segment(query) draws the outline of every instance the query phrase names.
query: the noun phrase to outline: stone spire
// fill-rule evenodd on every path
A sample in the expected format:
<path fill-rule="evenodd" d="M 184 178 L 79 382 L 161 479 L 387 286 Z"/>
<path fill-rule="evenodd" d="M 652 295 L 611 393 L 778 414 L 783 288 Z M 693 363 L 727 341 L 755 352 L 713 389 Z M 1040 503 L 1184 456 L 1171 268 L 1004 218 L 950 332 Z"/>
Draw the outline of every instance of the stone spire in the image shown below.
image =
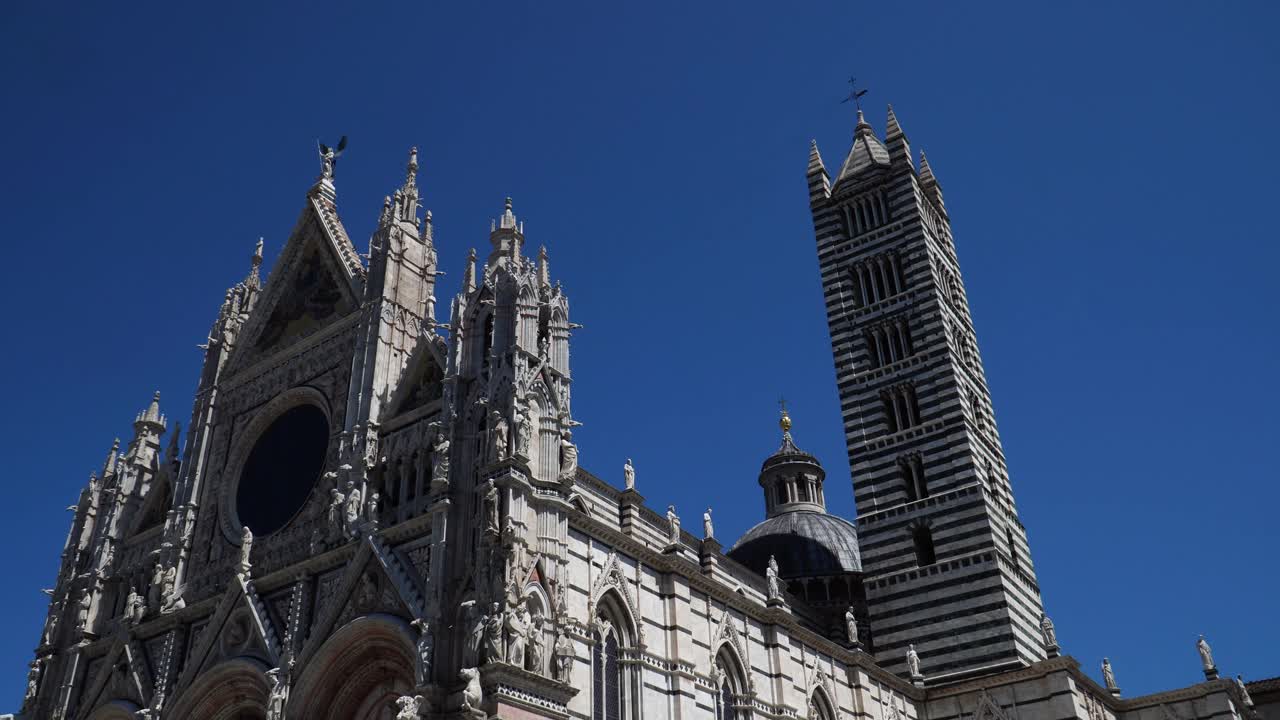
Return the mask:
<path fill-rule="evenodd" d="M 135 432 L 139 434 L 145 431 L 150 431 L 157 437 L 165 431 L 167 424 L 165 417 L 161 414 L 159 406 L 160 393 L 157 389 L 154 394 L 151 402 L 147 408 L 136 416 L 134 424 Z"/>
<path fill-rule="evenodd" d="M 104 480 L 110 475 L 114 474 L 114 470 L 120 445 L 120 438 L 115 438 L 104 462 L 102 470 L 99 474 Z"/>
<path fill-rule="evenodd" d="M 886 133 L 885 141 L 892 163 L 896 165 L 903 163 L 911 164 L 911 153 L 908 138 L 900 125 L 892 106 L 890 104 L 887 111 Z"/>
<path fill-rule="evenodd" d="M 830 184 L 829 177 L 819 151 L 816 139 L 811 141 L 808 165 L 806 174 L 811 204 L 811 208 L 817 204 L 825 201 L 830 195 Z"/>
<path fill-rule="evenodd" d="M 257 242 L 253 255 L 251 257 L 251 269 L 243 284 L 248 288 L 255 291 L 261 288 L 260 268 L 263 261 L 263 254 L 264 240 L 261 236 Z"/>
<path fill-rule="evenodd" d="M 475 248 L 470 248 L 463 279 L 463 291 L 468 294 L 476 289 L 476 264 L 477 254 Z"/>
<path fill-rule="evenodd" d="M 551 286 L 548 256 L 545 245 L 540 247 L 537 262 L 537 273 L 539 289 L 544 293 L 549 292 Z"/>
<path fill-rule="evenodd" d="M 512 198 L 506 197 L 504 206 L 504 210 L 501 216 L 491 223 L 490 241 L 492 248 L 486 264 L 491 269 L 508 259 L 515 259 L 520 257 L 524 241 L 523 224 L 518 221 L 512 210 Z"/>
<path fill-rule="evenodd" d="M 396 200 L 395 215 L 400 221 L 413 224 L 416 229 L 419 193 L 416 183 L 416 177 L 418 170 L 418 150 L 416 146 L 410 148 L 408 160 L 406 166 L 406 176 L 403 184 L 396 194 Z"/>
<path fill-rule="evenodd" d="M 919 180 L 921 188 L 925 195 L 934 201 L 939 211 L 946 211 L 940 186 L 928 162 L 923 149 L 920 154 L 920 161 Z"/>

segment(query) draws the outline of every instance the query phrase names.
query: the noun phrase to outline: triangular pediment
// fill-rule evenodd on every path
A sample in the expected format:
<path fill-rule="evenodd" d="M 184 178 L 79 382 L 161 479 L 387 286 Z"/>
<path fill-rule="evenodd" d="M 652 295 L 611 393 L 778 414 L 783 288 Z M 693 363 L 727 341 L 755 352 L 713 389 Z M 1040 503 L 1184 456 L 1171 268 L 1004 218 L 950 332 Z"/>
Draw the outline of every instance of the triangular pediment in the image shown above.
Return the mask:
<path fill-rule="evenodd" d="M 135 643 L 130 643 L 119 636 L 110 649 L 91 669 L 93 676 L 86 676 L 86 680 L 91 683 L 75 717 L 87 717 L 99 706 L 115 700 L 127 700 L 138 706 L 143 706 L 151 690 L 151 679 L 145 663 L 142 659 L 141 648 Z"/>
<path fill-rule="evenodd" d="M 352 266 L 354 251 L 344 231 L 334 233 L 334 227 L 341 229 L 335 215 L 326 221 L 325 213 L 315 199 L 311 199 L 290 236 L 244 326 L 239 332 L 228 366 L 228 372 L 233 372 L 308 337 L 357 310 L 360 306 L 363 283 L 358 261 Z"/>
<path fill-rule="evenodd" d="M 392 551 L 380 545 L 378 540 L 370 537 L 365 539 L 342 573 L 321 576 L 315 621 L 299 656 L 296 671 L 300 673 L 326 639 L 334 632 L 358 617 L 379 614 L 396 616 L 408 622 L 424 616 L 423 599 L 411 582 L 409 573 Z"/>
<path fill-rule="evenodd" d="M 186 688 L 199 674 L 225 660 L 240 657 L 251 657 L 259 659 L 270 667 L 278 666 L 280 656 L 279 634 L 270 619 L 263 603 L 250 584 L 236 576 L 220 602 L 209 623 L 202 628 L 188 662 L 176 686 L 178 692 Z"/>
<path fill-rule="evenodd" d="M 443 380 L 447 349 L 441 339 L 431 336 L 422 340 L 411 354 L 399 379 L 387 407 L 390 413 L 384 414 L 384 418 L 396 417 L 427 405 L 441 398 L 443 394 Z"/>

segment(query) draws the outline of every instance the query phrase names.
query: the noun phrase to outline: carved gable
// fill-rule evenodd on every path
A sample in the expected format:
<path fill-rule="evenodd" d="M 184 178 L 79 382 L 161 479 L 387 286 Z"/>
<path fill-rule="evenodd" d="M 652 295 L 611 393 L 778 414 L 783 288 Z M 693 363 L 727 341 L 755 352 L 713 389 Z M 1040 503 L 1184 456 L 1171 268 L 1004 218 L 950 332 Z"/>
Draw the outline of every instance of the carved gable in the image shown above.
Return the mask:
<path fill-rule="evenodd" d="M 222 599 L 210 622 L 199 633 L 188 665 L 184 668 L 177 687 L 182 690 L 201 672 L 226 660 L 244 656 L 256 658 L 269 666 L 278 666 L 280 655 L 279 635 L 268 615 L 265 606 L 250 584 L 236 577 Z"/>
<path fill-rule="evenodd" d="M 357 309 L 360 304 L 355 282 L 334 249 L 325 229 L 311 207 L 304 213 L 270 275 L 263 292 L 238 338 L 228 368 L 233 372 L 268 354 L 298 342 Z"/>

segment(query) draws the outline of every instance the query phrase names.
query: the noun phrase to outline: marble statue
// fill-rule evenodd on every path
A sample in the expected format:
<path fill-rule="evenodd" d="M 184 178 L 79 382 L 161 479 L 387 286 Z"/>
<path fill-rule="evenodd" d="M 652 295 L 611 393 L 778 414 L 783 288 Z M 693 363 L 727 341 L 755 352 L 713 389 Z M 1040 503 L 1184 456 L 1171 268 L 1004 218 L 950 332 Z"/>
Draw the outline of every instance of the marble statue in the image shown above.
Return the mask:
<path fill-rule="evenodd" d="M 1047 649 L 1057 647 L 1055 626 L 1052 621 L 1047 615 L 1042 613 L 1041 621 L 1040 625 L 1044 643 Z"/>
<path fill-rule="evenodd" d="M 578 450 L 576 446 L 571 440 L 572 434 L 568 429 L 562 432 L 560 447 L 561 467 L 558 480 L 567 485 L 572 485 L 575 481 L 578 464 Z"/>
<path fill-rule="evenodd" d="M 23 700 L 28 703 L 34 699 L 38 693 L 40 674 L 41 676 L 41 666 L 39 661 L 32 661 L 27 679 L 26 692 Z"/>
<path fill-rule="evenodd" d="M 416 642 L 416 659 L 415 668 L 416 682 L 418 686 L 425 686 L 430 681 L 434 641 L 434 637 L 427 622 L 421 619 L 414 619 L 410 625 L 418 631 L 418 638 Z"/>
<path fill-rule="evenodd" d="M 136 624 L 142 621 L 146 611 L 146 604 L 142 597 L 137 593 L 135 588 L 131 586 L 129 594 L 127 597 L 125 607 L 125 620 L 127 623 Z"/>
<path fill-rule="evenodd" d="M 460 677 L 465 683 L 462 700 L 461 709 L 464 713 L 477 717 L 486 717 L 482 709 L 483 697 L 483 690 L 479 678 L 479 672 L 477 668 L 463 668 L 460 672 Z"/>
<path fill-rule="evenodd" d="M 922 677 L 920 667 L 920 659 L 918 654 L 914 647 L 914 644 L 910 644 L 907 653 L 907 662 L 910 675 L 913 679 Z"/>
<path fill-rule="evenodd" d="M 500 530 L 500 514 L 501 507 L 500 494 L 493 480 L 491 479 L 484 484 L 483 507 L 487 531 L 496 532 Z"/>
<path fill-rule="evenodd" d="M 703 514 L 703 523 L 704 537 L 709 539 L 714 538 L 714 529 L 711 514 L 711 509 L 709 506 Z"/>
<path fill-rule="evenodd" d="M 87 629 L 89 615 L 92 599 L 89 591 L 86 589 L 81 593 L 78 605 L 77 624 L 77 628 L 81 630 Z"/>
<path fill-rule="evenodd" d="M 669 543 L 673 545 L 679 544 L 681 531 L 681 522 L 679 517 L 675 511 L 674 505 L 669 505 L 666 515 L 668 523 L 669 539 Z"/>
<path fill-rule="evenodd" d="M 420 716 L 420 709 L 426 699 L 421 696 L 402 696 L 396 699 L 397 712 L 395 716 L 395 720 L 419 720 Z"/>
<path fill-rule="evenodd" d="M 436 441 L 432 448 L 432 459 L 431 482 L 437 484 L 448 484 L 449 478 L 450 458 L 449 460 L 450 443 L 443 433 L 437 433 Z"/>
<path fill-rule="evenodd" d="M 845 619 L 847 638 L 849 643 L 856 645 L 859 641 L 858 629 L 853 607 L 850 606 L 845 613 Z"/>
<path fill-rule="evenodd" d="M 238 573 L 245 576 L 249 575 L 251 568 L 250 556 L 254 537 L 252 531 L 248 526 L 244 526 L 242 530 L 241 543 L 239 553 Z"/>
<path fill-rule="evenodd" d="M 497 409 L 490 412 L 490 452 L 489 459 L 493 461 L 500 461 L 506 459 L 508 452 L 508 435 L 509 429 L 507 420 Z"/>
<path fill-rule="evenodd" d="M 478 665 L 480 660 L 480 652 L 485 631 L 485 623 L 486 617 L 480 612 L 478 604 L 472 602 L 468 605 L 466 613 L 467 623 L 465 627 L 471 628 L 464 649 L 464 664 L 472 666 Z"/>
<path fill-rule="evenodd" d="M 1235 681 L 1236 686 L 1240 693 L 1243 704 L 1248 708 L 1254 708 L 1255 704 L 1243 680 L 1241 675 L 1237 675 Z"/>
<path fill-rule="evenodd" d="M 148 590 L 148 596 L 149 604 L 157 608 L 163 603 L 163 587 L 164 567 L 158 559 L 153 569 L 150 586 Z"/>
<path fill-rule="evenodd" d="M 343 532 L 343 523 L 345 500 L 345 496 L 336 488 L 330 489 L 330 501 L 327 518 L 330 529 L 330 533 L 335 537 L 340 536 Z"/>
<path fill-rule="evenodd" d="M 369 496 L 366 503 L 366 520 L 371 526 L 376 528 L 379 522 L 380 500 L 380 492 L 374 491 Z"/>
<path fill-rule="evenodd" d="M 185 606 L 176 585 L 177 574 L 176 567 L 170 566 L 165 569 L 163 577 L 161 594 L 162 598 L 162 609 L 167 613 Z"/>
<path fill-rule="evenodd" d="M 518 408 L 517 417 L 518 423 L 516 437 L 517 442 L 516 451 L 516 455 L 523 458 L 529 458 L 533 431 L 531 414 L 528 405 L 524 404 Z"/>
<path fill-rule="evenodd" d="M 553 647 L 553 661 L 555 669 L 555 679 L 566 684 L 573 682 L 571 677 L 574 660 L 574 647 L 572 641 L 565 632 L 563 628 L 557 628 L 556 638 Z"/>
<path fill-rule="evenodd" d="M 356 535 L 363 508 L 362 495 L 360 489 L 356 487 L 353 481 L 348 480 L 346 484 L 346 502 L 344 514 L 344 521 L 347 533 L 350 535 Z"/>
<path fill-rule="evenodd" d="M 1102 661 L 1101 667 L 1105 685 L 1108 690 L 1113 692 L 1118 691 L 1118 688 L 1112 667 L 1108 659 L 1104 657 Z"/>
<path fill-rule="evenodd" d="M 267 720 L 284 720 L 289 694 L 289 689 L 287 673 L 277 667 L 268 670 L 266 674 L 271 686 L 269 692 L 267 707 Z"/>
<path fill-rule="evenodd" d="M 624 476 L 624 485 L 627 490 L 635 490 L 635 471 L 631 459 L 627 458 L 623 468 Z"/>
<path fill-rule="evenodd" d="M 527 668 L 539 674 L 545 674 L 546 639 L 544 629 L 543 616 L 534 614 L 529 625 L 529 632 L 527 656 Z"/>
<path fill-rule="evenodd" d="M 771 555 L 769 559 L 766 571 L 767 589 L 767 595 L 769 600 L 777 600 L 781 598 L 781 593 L 779 581 L 779 567 L 775 557 Z"/>
<path fill-rule="evenodd" d="M 1211 649 L 1203 635 L 1200 635 L 1197 644 L 1197 649 L 1200 656 L 1204 672 L 1208 675 L 1215 673 L 1217 669 L 1213 658 Z"/>
<path fill-rule="evenodd" d="M 524 669 L 525 664 L 526 647 L 529 625 L 527 621 L 526 611 L 523 605 L 519 605 L 505 613 L 506 642 L 507 646 L 506 661 L 513 666 Z"/>
<path fill-rule="evenodd" d="M 500 661 L 504 658 L 503 637 L 504 618 L 498 602 L 493 602 L 490 613 L 485 616 L 484 647 L 484 658 L 486 662 Z"/>

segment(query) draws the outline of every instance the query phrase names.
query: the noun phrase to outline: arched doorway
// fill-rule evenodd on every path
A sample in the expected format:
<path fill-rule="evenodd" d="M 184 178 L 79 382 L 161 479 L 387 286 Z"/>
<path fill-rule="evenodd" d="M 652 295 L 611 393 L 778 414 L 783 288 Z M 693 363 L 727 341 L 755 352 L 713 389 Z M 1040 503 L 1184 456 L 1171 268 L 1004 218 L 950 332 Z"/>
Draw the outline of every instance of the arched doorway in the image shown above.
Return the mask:
<path fill-rule="evenodd" d="M 221 663 L 200 674 L 193 684 L 183 691 L 172 704 L 165 708 L 163 715 L 188 720 L 265 720 L 268 685 L 265 675 L 266 667 L 259 661 L 247 658 L 238 658 Z"/>
<path fill-rule="evenodd" d="M 288 717 L 310 720 L 395 720 L 395 700 L 402 695 L 412 694 L 414 683 L 414 632 L 403 620 L 387 615 L 371 615 L 357 618 L 331 635 L 308 661 L 291 690 Z"/>

